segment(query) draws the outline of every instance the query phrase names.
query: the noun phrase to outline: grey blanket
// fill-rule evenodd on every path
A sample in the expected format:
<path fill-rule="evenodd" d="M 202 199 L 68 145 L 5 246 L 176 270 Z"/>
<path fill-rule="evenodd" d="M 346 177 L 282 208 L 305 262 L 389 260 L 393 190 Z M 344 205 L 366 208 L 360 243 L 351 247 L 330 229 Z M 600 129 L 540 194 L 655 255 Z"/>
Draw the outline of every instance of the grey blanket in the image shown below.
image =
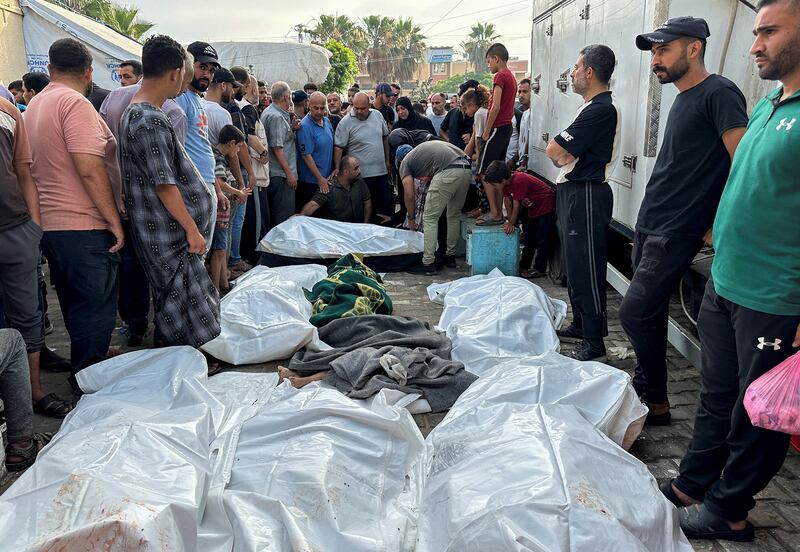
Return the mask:
<path fill-rule="evenodd" d="M 359 399 L 370 397 L 383 388 L 396 389 L 406 393 L 419 393 L 428 401 L 433 412 L 440 412 L 448 409 L 477 376 L 465 371 L 463 364 L 451 360 L 451 341 L 445 334 L 430 329 L 426 323 L 414 318 L 383 315 L 371 315 L 337 319 L 319 329 L 320 338 L 334 349 L 320 352 L 299 351 L 290 361 L 289 369 L 303 376 L 328 370 L 324 381 L 335 386 L 339 391 L 352 398 Z M 407 382 L 403 385 L 388 375 L 379 362 L 387 354 L 395 356 L 407 371 Z"/>

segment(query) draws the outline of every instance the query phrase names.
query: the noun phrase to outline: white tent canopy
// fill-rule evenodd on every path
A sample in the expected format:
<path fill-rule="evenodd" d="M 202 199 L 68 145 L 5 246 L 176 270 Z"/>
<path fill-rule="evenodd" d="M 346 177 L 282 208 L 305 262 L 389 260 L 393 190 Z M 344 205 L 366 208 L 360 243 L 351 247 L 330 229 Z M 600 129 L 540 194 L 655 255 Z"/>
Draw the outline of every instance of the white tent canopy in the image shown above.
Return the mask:
<path fill-rule="evenodd" d="M 29 71 L 47 72 L 49 46 L 55 41 L 62 38 L 71 37 L 83 42 L 88 48 L 93 58 L 94 80 L 100 87 L 115 88 L 119 86 L 119 78 L 116 70 L 122 60 L 141 58 L 141 44 L 130 38 L 99 22 L 43 0 L 20 0 L 20 6 L 23 12 L 23 31 Z"/>
<path fill-rule="evenodd" d="M 248 68 L 252 67 L 251 71 L 258 79 L 271 83 L 278 81 L 286 81 L 292 89 L 298 89 L 308 82 L 321 83 L 325 80 L 331 67 L 329 60 L 331 52 L 320 46 L 309 44 L 269 42 L 211 42 L 217 51 L 222 65 L 226 67 L 237 66 Z"/>

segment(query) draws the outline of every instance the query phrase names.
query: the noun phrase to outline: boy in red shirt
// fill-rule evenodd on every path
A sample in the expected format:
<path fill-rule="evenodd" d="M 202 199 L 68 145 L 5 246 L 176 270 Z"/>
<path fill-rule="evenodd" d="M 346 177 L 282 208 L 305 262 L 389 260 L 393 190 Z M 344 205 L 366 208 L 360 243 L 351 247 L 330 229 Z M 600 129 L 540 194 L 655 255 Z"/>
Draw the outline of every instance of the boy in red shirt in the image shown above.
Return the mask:
<path fill-rule="evenodd" d="M 489 165 L 496 160 L 504 161 L 512 133 L 512 120 L 517 87 L 516 79 L 507 66 L 509 55 L 508 51 L 502 43 L 494 43 L 488 49 L 485 57 L 489 69 L 494 74 L 492 91 L 490 97 L 486 124 L 480 137 L 483 143 L 480 158 L 478 162 L 478 175 L 484 175 Z M 486 192 L 495 196 L 489 198 L 491 213 L 478 224 L 497 224 L 502 223 L 502 197 L 499 190 L 489 187 Z"/>
<path fill-rule="evenodd" d="M 556 223 L 555 206 L 555 191 L 547 184 L 535 177 L 523 172 L 511 171 L 505 162 L 498 160 L 489 165 L 484 176 L 484 182 L 490 184 L 489 188 L 503 195 L 509 217 L 503 228 L 507 234 L 511 234 L 519 222 L 523 224 L 524 244 L 520 265 L 520 276 L 524 278 L 537 278 L 546 275 L 548 261 L 551 254 Z M 530 268 L 535 252 L 536 258 L 532 271 Z"/>

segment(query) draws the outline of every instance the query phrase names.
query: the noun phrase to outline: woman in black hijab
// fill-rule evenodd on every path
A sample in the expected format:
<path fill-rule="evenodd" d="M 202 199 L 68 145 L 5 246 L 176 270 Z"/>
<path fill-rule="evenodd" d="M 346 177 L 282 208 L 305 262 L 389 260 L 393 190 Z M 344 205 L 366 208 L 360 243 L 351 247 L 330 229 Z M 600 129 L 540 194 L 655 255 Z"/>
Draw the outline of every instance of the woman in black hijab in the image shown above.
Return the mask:
<path fill-rule="evenodd" d="M 417 130 L 425 130 L 436 137 L 436 132 L 431 121 L 427 117 L 421 116 L 414 111 L 412 101 L 407 97 L 403 96 L 396 100 L 395 107 L 398 117 L 392 128 L 396 129 Z"/>

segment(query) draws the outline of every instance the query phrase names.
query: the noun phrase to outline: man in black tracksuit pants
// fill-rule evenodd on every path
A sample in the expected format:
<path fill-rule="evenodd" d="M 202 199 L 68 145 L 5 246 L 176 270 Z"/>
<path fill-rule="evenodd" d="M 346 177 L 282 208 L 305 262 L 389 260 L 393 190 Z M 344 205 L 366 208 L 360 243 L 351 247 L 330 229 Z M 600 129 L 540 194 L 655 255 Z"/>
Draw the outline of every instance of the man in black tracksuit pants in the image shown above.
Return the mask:
<path fill-rule="evenodd" d="M 573 323 L 568 329 L 558 332 L 560 337 L 582 340 L 572 355 L 579 360 L 592 360 L 606 355 L 603 339 L 608 333 L 606 301 L 607 231 L 612 217 L 613 197 L 607 179 L 616 160 L 621 118 L 611 96 L 608 85 L 615 66 L 615 57 L 612 49 L 602 45 L 591 45 L 582 50 L 571 76 L 573 90 L 584 98 L 585 103 L 581 106 L 573 123 L 548 144 L 547 155 L 561 171 L 557 180 L 556 213 L 570 300 L 573 312 Z"/>
<path fill-rule="evenodd" d="M 669 303 L 672 295 L 703 244 L 703 236 L 709 233 L 729 172 L 734 152 L 746 129 L 748 120 L 745 98 L 736 85 L 724 77 L 709 73 L 704 65 L 705 40 L 710 35 L 707 23 L 702 19 L 690 17 L 672 18 L 657 31 L 637 37 L 636 46 L 643 50 L 652 50 L 651 67 L 662 84 L 674 83 L 679 92 L 670 112 L 663 141 L 639 213 L 633 247 L 634 274 L 619 311 L 619 319 L 636 353 L 638 363 L 633 382 L 638 394 L 645 400 L 650 410 L 646 423 L 653 425 L 669 424 L 671 420 L 667 391 L 666 353 Z"/>

